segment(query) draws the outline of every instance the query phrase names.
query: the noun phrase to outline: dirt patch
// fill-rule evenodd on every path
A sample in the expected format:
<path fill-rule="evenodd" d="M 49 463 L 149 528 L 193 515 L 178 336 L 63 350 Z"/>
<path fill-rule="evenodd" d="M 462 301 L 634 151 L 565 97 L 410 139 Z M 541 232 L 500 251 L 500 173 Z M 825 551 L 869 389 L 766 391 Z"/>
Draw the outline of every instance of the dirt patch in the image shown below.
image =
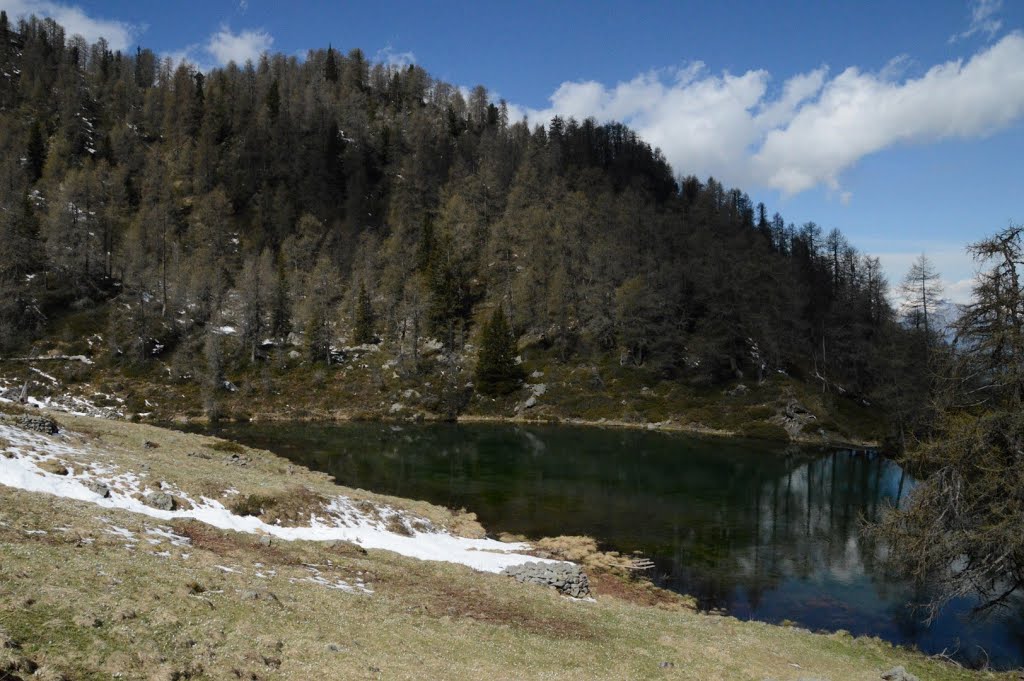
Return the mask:
<path fill-rule="evenodd" d="M 489 624 L 509 627 L 552 639 L 582 641 L 594 640 L 598 635 L 588 621 L 579 617 L 579 613 L 570 611 L 563 614 L 539 606 L 536 600 L 523 599 L 519 589 L 542 590 L 530 585 L 517 585 L 511 579 L 499 590 L 483 587 L 475 587 L 441 578 L 437 575 L 408 571 L 399 579 L 380 579 L 391 583 L 395 589 L 409 590 L 419 604 L 414 610 L 429 617 L 440 618 L 466 619 Z M 560 598 L 552 592 L 551 598 L 557 602 Z"/>
<path fill-rule="evenodd" d="M 643 579 L 634 579 L 624 578 L 613 574 L 596 572 L 589 575 L 591 593 L 598 598 L 609 597 L 628 602 L 637 605 L 658 607 L 671 610 L 696 610 L 696 602 L 693 598 L 660 588 L 650 582 Z"/>

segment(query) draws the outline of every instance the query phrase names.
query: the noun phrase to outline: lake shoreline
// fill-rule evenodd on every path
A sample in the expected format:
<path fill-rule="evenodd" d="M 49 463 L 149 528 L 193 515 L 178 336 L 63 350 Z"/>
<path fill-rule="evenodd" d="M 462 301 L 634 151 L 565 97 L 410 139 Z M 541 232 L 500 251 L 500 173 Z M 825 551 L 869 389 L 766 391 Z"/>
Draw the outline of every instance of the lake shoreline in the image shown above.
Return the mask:
<path fill-rule="evenodd" d="M 606 580 L 606 589 L 593 606 L 609 614 L 616 628 L 599 638 L 599 648 L 611 647 L 631 651 L 639 657 L 676 655 L 676 659 L 687 659 L 697 652 L 683 639 L 674 639 L 665 651 L 646 651 L 647 647 L 665 648 L 664 641 L 656 645 L 644 637 L 635 640 L 626 632 L 677 626 L 696 627 L 715 636 L 715 648 L 730 660 L 743 660 L 745 671 L 735 678 L 757 679 L 784 673 L 788 666 L 763 658 L 766 650 L 780 651 L 788 658 L 799 660 L 803 670 L 830 678 L 874 679 L 883 671 L 900 663 L 929 679 L 975 679 L 975 673 L 933 660 L 908 648 L 894 647 L 871 637 L 816 633 L 808 630 L 660 606 L 622 599 L 613 583 Z M 268 585 L 258 572 L 261 560 L 283 561 L 280 565 L 323 563 L 322 559 L 310 560 L 306 555 L 319 549 L 304 542 L 273 542 L 274 551 L 266 555 L 259 543 L 250 543 L 216 528 L 192 531 L 187 525 L 174 525 L 175 531 L 195 537 L 191 570 L 183 571 L 163 558 L 142 555 L 126 564 L 115 558 L 125 550 L 97 553 L 94 548 L 77 549 L 85 561 L 100 562 L 113 571 L 143 570 L 160 578 L 200 584 L 211 596 L 192 596 L 183 600 L 163 599 L 155 603 L 149 592 L 136 594 L 151 616 L 187 618 L 191 600 L 205 598 L 215 600 L 217 616 L 230 621 L 260 615 L 261 609 L 245 605 L 246 594 L 263 594 Z M 588 616 L 578 605 L 563 611 L 561 600 L 542 589 L 514 586 L 500 576 L 476 573 L 455 565 L 422 563 L 374 551 L 368 557 L 333 554 L 332 559 L 342 569 L 359 569 L 386 577 L 380 583 L 391 594 L 387 600 L 364 595 L 358 603 L 344 593 L 332 601 L 303 590 L 300 572 L 291 581 L 277 582 L 274 590 L 287 606 L 285 611 L 330 608 L 320 616 L 356 617 L 367 607 L 357 603 L 372 604 L 373 620 L 393 618 L 391 599 L 398 613 L 424 601 L 422 579 L 432 585 L 435 573 L 439 588 L 455 581 L 463 589 L 484 589 L 489 601 L 502 604 L 509 598 L 528 607 L 515 621 L 551 622 L 578 611 L 582 619 L 572 627 L 585 627 Z M 38 603 L 9 622 L 26 655 L 59 652 L 67 659 L 90 659 L 88 639 L 36 637 L 30 624 L 44 613 L 66 612 L 67 605 L 39 595 L 40 583 L 24 561 L 37 565 L 41 548 L 48 547 L 44 565 L 62 565 L 63 545 L 37 533 L 40 521 L 74 527 L 80 535 L 97 539 L 88 546 L 100 548 L 113 539 L 102 523 L 111 514 L 119 526 L 138 534 L 148 531 L 134 515 L 108 509 L 96 509 L 79 501 L 61 501 L 55 509 L 36 494 L 0 487 L 0 495 L 9 499 L 4 527 L 0 527 L 0 541 L 10 548 L 11 568 L 22 567 L 19 578 L 11 583 L 13 596 L 24 597 L 34 593 Z M 190 465 L 178 469 L 182 485 L 199 484 L 187 470 L 196 462 L 211 466 L 205 455 L 196 458 L 194 451 L 208 451 L 230 463 L 231 454 L 220 454 L 209 437 L 118 420 L 106 426 L 103 419 L 72 417 L 60 413 L 31 410 L 67 422 L 71 429 L 86 432 L 88 441 L 99 447 L 127 447 L 126 454 L 117 457 L 122 464 L 132 460 L 138 465 L 156 455 L 170 465 L 176 456 Z M 306 466 L 296 466 L 296 473 L 286 472 L 286 461 L 271 453 L 245 447 L 241 458 L 254 461 L 237 473 L 245 472 L 251 488 L 294 484 L 297 477 L 322 476 Z M 73 560 L 68 566 L 80 582 L 79 597 L 70 614 L 80 618 L 108 606 L 105 584 L 78 570 Z M 292 656 L 298 651 L 317 660 L 324 652 L 303 648 L 305 638 L 283 629 L 278 635 Z M 486 619 L 467 630 L 464 647 L 471 652 L 479 635 L 473 632 L 480 626 L 493 627 Z M 241 656 L 249 643 L 243 638 L 225 643 L 230 655 Z M 444 661 L 427 651 L 417 651 L 419 661 L 436 666 Z M 447 633 L 450 626 L 460 631 L 465 617 L 439 621 Z M 233 547 L 228 561 L 217 553 L 227 541 Z M 413 624 L 416 628 L 436 620 L 420 615 Z M 410 570 L 421 576 L 411 581 L 402 576 Z M 499 620 L 494 634 L 510 631 Z M 376 651 L 376 639 L 370 638 L 364 644 Z M 135 581 L 132 588 L 143 588 L 147 580 Z M 404 664 L 405 657 L 398 655 L 391 664 Z M 475 614 L 490 606 L 472 605 Z M 224 482 L 236 475 L 226 468 Z M 9 610 L 0 595 L 0 612 Z M 143 629 L 134 633 L 149 641 Z M 25 526 L 18 534 L 8 528 Z M 736 635 L 745 642 L 736 648 Z M 243 593 L 241 606 L 234 602 Z M 235 566 L 229 572 L 220 565 Z M 322 477 L 315 485 L 326 484 Z M 172 475 L 169 468 L 161 475 Z M 514 626 L 510 635 L 518 636 Z M 396 620 L 400 630 L 403 620 Z"/>
<path fill-rule="evenodd" d="M 315 423 L 330 424 L 359 423 L 414 424 L 419 423 L 496 424 L 536 426 L 569 426 L 586 428 L 619 429 L 689 435 L 697 437 L 738 439 L 810 446 L 821 446 L 836 449 L 870 450 L 881 451 L 882 445 L 879 441 L 848 438 L 838 439 L 805 436 L 791 437 L 786 441 L 760 438 L 744 435 L 738 431 L 705 427 L 695 424 L 674 422 L 639 422 L 602 418 L 597 420 L 568 417 L 563 418 L 555 417 L 537 418 L 474 414 L 461 414 L 453 420 L 427 415 L 414 419 L 381 415 L 370 417 L 339 411 L 317 414 L 305 414 L 257 413 L 246 419 L 223 418 L 218 422 L 229 423 Z M 168 421 L 156 420 L 150 422 L 158 425 L 162 423 L 213 426 L 217 424 L 205 416 L 190 416 L 180 415 Z"/>

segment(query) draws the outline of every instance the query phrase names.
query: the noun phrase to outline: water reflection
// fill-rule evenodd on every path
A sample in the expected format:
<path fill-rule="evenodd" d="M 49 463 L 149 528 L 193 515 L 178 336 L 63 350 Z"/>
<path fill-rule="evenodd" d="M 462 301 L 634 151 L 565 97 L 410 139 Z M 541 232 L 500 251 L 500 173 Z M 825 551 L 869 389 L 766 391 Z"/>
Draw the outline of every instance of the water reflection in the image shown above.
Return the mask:
<path fill-rule="evenodd" d="M 366 424 L 323 426 L 273 424 L 229 427 L 228 436 L 269 449 L 334 476 L 342 484 L 474 510 L 490 531 L 531 535 L 586 534 L 598 538 L 606 547 L 625 552 L 639 551 L 656 562 L 655 580 L 663 586 L 695 595 L 703 608 L 722 608 L 737 616 L 778 622 L 787 619 L 812 629 L 845 630 L 918 646 L 927 652 L 955 652 L 964 661 L 991 659 L 992 665 L 1011 666 L 1024 662 L 1024 608 L 1016 607 L 1011 615 L 980 622 L 965 621 L 970 603 L 955 602 L 930 626 L 924 626 L 909 604 L 924 602 L 926 596 L 884 574 L 879 560 L 885 548 L 874 545 L 859 532 L 863 519 L 876 519 L 888 504 L 899 504 L 914 484 L 895 463 L 871 452 L 817 450 L 738 441 L 695 439 L 654 433 L 584 429 L 438 425 L 413 427 Z"/>

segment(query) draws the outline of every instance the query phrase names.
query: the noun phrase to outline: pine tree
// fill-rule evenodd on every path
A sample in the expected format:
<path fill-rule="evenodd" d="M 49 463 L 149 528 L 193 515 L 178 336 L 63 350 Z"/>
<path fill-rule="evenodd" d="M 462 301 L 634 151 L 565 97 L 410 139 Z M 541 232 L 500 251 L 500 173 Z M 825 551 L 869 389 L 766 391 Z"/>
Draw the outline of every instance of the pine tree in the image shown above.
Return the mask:
<path fill-rule="evenodd" d="M 358 345 L 369 344 L 375 342 L 374 325 L 374 314 L 370 298 L 365 286 L 361 283 L 356 303 L 354 331 L 354 343 Z"/>
<path fill-rule="evenodd" d="M 271 121 L 276 123 L 279 115 L 281 103 L 281 98 L 279 88 L 278 79 L 273 79 L 267 93 L 265 102 Z"/>
<path fill-rule="evenodd" d="M 31 128 L 26 150 L 26 159 L 25 166 L 28 177 L 30 183 L 36 182 L 42 175 L 46 160 L 47 153 L 45 140 L 41 123 L 36 122 Z"/>
<path fill-rule="evenodd" d="M 325 61 L 324 70 L 324 76 L 327 81 L 334 83 L 338 81 L 340 75 L 335 55 L 333 48 L 329 45 Z"/>
<path fill-rule="evenodd" d="M 275 338 L 284 339 L 292 329 L 290 296 L 287 277 L 285 274 L 283 266 L 279 265 L 277 269 L 276 277 L 271 295 L 271 314 L 270 331 Z"/>
<path fill-rule="evenodd" d="M 503 309 L 499 306 L 494 311 L 491 317 L 483 327 L 476 371 L 476 376 L 480 391 L 486 394 L 495 395 L 505 394 L 518 388 L 526 374 L 516 360 L 516 343 L 509 324 Z"/>

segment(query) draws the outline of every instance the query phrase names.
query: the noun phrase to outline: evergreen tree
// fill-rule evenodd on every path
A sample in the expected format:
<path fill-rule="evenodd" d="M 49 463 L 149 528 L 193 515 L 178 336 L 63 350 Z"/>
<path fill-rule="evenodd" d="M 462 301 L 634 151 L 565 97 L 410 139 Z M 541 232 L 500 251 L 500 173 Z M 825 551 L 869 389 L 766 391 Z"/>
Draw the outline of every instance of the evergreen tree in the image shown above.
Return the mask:
<path fill-rule="evenodd" d="M 525 373 L 521 365 L 517 363 L 516 343 L 504 311 L 500 306 L 495 308 L 491 317 L 484 325 L 481 336 L 476 372 L 476 377 L 479 389 L 483 394 L 494 395 L 506 394 L 519 387 L 525 377 Z"/>
<path fill-rule="evenodd" d="M 365 286 L 361 283 L 356 303 L 355 318 L 353 337 L 354 343 L 358 345 L 369 344 L 374 342 L 376 338 L 374 332 L 374 314 L 371 301 Z"/>
<path fill-rule="evenodd" d="M 292 330 L 291 313 L 291 305 L 288 281 L 283 266 L 279 265 L 276 271 L 276 276 L 271 294 L 270 327 L 271 334 L 276 338 L 281 339 L 285 338 Z"/>
<path fill-rule="evenodd" d="M 25 154 L 25 167 L 29 182 L 33 183 L 40 179 L 43 173 L 47 155 L 46 142 L 44 137 L 43 128 L 41 124 L 37 122 L 30 127 L 30 133 Z"/>
<path fill-rule="evenodd" d="M 335 55 L 333 48 L 329 45 L 325 59 L 324 72 L 324 77 L 328 82 L 335 83 L 339 80 L 340 75 Z"/>
<path fill-rule="evenodd" d="M 265 102 L 270 119 L 272 123 L 276 123 L 280 112 L 281 103 L 281 99 L 278 80 L 275 78 L 271 83 L 266 96 Z"/>

